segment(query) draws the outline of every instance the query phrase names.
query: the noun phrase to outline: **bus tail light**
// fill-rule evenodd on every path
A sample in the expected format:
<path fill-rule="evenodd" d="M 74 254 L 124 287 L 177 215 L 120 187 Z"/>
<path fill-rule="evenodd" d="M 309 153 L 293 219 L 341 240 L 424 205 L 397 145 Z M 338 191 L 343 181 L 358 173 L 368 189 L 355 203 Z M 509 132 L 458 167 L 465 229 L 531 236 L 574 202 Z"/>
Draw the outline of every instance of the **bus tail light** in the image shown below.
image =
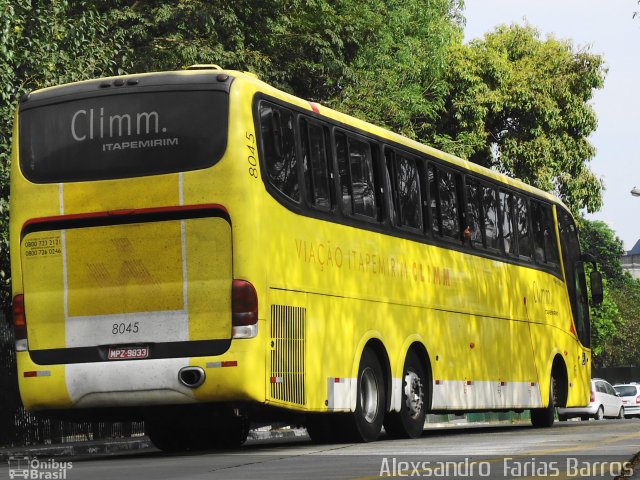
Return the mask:
<path fill-rule="evenodd" d="M 243 280 L 235 280 L 234 278 L 232 285 L 232 338 L 254 338 L 257 334 L 258 308 L 258 300 L 256 290 L 250 282 Z"/>
<path fill-rule="evenodd" d="M 15 346 L 17 352 L 28 350 L 27 329 L 24 302 L 24 294 L 19 294 L 14 297 L 12 305 L 13 320 L 14 324 Z"/>

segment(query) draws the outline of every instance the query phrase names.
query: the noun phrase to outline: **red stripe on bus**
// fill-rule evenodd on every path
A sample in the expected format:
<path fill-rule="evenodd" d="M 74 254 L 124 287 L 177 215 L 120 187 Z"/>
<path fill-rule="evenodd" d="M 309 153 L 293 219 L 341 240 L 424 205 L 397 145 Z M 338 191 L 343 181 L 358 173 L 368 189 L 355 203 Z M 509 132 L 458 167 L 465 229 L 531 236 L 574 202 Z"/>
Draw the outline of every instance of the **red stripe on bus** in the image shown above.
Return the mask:
<path fill-rule="evenodd" d="M 320 113 L 318 104 L 317 104 L 314 102 L 309 102 L 310 105 L 313 111 L 314 112 L 318 114 Z"/>
<path fill-rule="evenodd" d="M 217 204 L 202 204 L 200 205 L 177 206 L 149 208 L 135 209 L 126 209 L 87 213 L 75 214 L 69 214 L 56 216 L 42 217 L 31 219 L 25 222 L 21 230 L 23 230 L 32 225 L 71 220 L 83 220 L 101 218 L 109 218 L 121 216 L 138 215 L 161 213 L 167 213 L 184 212 L 206 210 L 220 210 L 228 216 L 229 212 L 223 205 Z"/>

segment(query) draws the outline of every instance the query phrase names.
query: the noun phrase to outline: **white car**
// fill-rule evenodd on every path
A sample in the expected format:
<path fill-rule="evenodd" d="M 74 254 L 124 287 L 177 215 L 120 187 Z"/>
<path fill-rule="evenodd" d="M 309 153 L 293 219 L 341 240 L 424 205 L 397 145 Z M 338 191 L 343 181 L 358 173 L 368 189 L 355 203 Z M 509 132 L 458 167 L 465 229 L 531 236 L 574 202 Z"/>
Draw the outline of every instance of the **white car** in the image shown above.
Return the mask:
<path fill-rule="evenodd" d="M 622 400 L 624 408 L 624 414 L 627 419 L 634 416 L 640 417 L 640 384 L 636 383 L 630 383 L 628 384 L 620 384 L 613 387 L 620 396 Z"/>
<path fill-rule="evenodd" d="M 590 403 L 585 407 L 580 407 L 558 408 L 558 420 L 563 421 L 569 418 L 578 417 L 585 421 L 591 418 L 598 420 L 605 418 L 624 418 L 625 410 L 622 399 L 610 384 L 606 380 L 595 378 L 591 380 L 591 390 Z"/>

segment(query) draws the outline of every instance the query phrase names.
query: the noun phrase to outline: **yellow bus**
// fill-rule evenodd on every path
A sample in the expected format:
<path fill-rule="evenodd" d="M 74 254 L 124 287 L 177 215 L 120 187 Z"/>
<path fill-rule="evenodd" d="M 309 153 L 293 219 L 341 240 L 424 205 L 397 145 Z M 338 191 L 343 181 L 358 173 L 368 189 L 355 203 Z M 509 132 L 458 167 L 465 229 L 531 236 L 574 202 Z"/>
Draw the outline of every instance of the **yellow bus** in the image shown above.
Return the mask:
<path fill-rule="evenodd" d="M 313 441 L 376 440 L 383 426 L 390 437 L 416 437 L 422 434 L 426 413 L 529 410 L 534 426 L 551 426 L 555 406 L 577 406 L 589 403 L 590 358 L 587 289 L 576 229 L 568 210 L 557 198 L 525 184 L 343 114 L 272 88 L 251 74 L 198 65 L 185 71 L 139 74 L 93 80 L 35 91 L 21 98 L 16 116 L 11 174 L 10 225 L 14 317 L 20 393 L 26 409 L 53 417 L 80 419 L 143 418 L 153 443 L 166 450 L 217 444 L 239 445 L 246 439 L 250 422 L 290 418 L 305 424 Z"/>

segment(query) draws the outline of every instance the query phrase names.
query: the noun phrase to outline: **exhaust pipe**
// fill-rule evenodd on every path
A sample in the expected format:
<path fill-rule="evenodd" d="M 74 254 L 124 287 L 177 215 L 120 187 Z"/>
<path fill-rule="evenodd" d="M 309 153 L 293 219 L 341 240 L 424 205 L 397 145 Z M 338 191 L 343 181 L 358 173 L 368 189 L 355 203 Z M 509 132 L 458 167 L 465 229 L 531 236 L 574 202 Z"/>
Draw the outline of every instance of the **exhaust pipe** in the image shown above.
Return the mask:
<path fill-rule="evenodd" d="M 189 388 L 196 388 L 203 384 L 205 380 L 206 376 L 204 369 L 200 367 L 190 366 L 180 369 L 178 376 L 180 383 Z"/>

